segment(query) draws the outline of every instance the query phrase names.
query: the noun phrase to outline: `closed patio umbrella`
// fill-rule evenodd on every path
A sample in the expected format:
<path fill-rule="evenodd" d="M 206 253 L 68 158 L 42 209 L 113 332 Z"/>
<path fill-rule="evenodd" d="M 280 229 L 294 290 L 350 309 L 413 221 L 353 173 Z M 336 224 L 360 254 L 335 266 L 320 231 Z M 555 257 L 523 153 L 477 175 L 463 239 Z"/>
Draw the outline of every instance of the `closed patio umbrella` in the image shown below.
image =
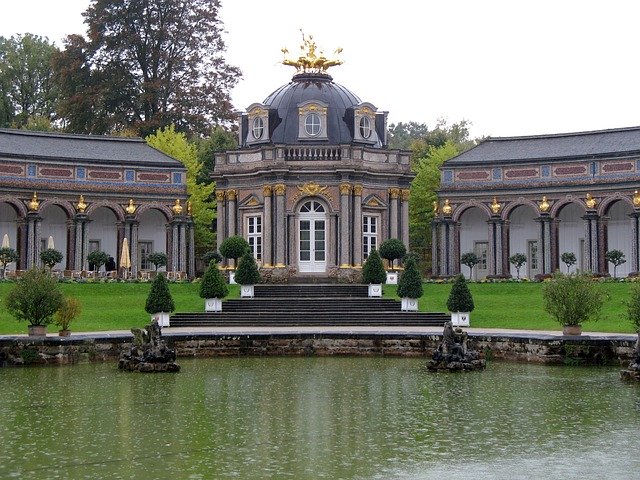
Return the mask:
<path fill-rule="evenodd" d="M 4 234 L 2 242 L 2 248 L 10 248 L 10 245 L 9 238 L 8 234 Z"/>
<path fill-rule="evenodd" d="M 131 266 L 130 254 L 129 250 L 128 241 L 126 237 L 124 237 L 122 245 L 122 250 L 119 263 L 120 267 L 125 269 L 124 274 L 125 278 L 126 278 L 128 270 Z"/>
<path fill-rule="evenodd" d="M 48 239 L 47 248 L 50 249 L 55 249 L 54 242 L 54 240 L 52 236 L 49 236 Z"/>

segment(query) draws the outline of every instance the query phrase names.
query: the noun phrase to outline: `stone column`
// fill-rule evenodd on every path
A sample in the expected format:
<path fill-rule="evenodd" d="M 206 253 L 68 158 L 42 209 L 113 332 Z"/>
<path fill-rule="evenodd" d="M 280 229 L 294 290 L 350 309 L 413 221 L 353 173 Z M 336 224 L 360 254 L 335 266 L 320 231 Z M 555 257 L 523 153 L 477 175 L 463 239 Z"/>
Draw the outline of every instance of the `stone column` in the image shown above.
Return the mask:
<path fill-rule="evenodd" d="M 400 238 L 407 248 L 409 248 L 409 203 L 410 189 L 401 189 L 401 207 L 400 212 L 401 234 Z"/>
<path fill-rule="evenodd" d="M 590 271 L 593 273 L 599 273 L 599 251 L 600 247 L 599 238 L 599 218 L 597 213 L 588 211 L 583 217 L 585 232 L 585 245 L 586 255 L 585 270 Z"/>
<path fill-rule="evenodd" d="M 179 256 L 179 227 L 175 220 L 171 224 L 171 233 L 172 243 L 171 250 L 172 254 L 171 271 L 175 272 L 179 270 L 180 259 Z"/>
<path fill-rule="evenodd" d="M 432 242 L 431 254 L 432 262 L 432 266 L 431 271 L 433 276 L 441 276 L 440 268 L 441 264 L 441 259 L 439 253 L 441 245 L 440 244 L 440 229 L 441 221 L 438 217 L 434 217 L 431 222 Z"/>
<path fill-rule="evenodd" d="M 448 277 L 458 273 L 458 265 L 456 257 L 457 232 L 455 226 L 455 221 L 449 217 L 445 217 L 441 222 L 440 231 L 440 257 L 439 261 L 440 267 L 440 276 Z"/>
<path fill-rule="evenodd" d="M 217 218 L 216 223 L 216 237 L 217 251 L 225 237 L 225 220 L 224 210 L 225 190 L 216 190 L 216 200 L 217 204 L 216 211 Z"/>
<path fill-rule="evenodd" d="M 74 261 L 71 269 L 78 271 L 83 269 L 83 260 L 85 256 L 85 252 L 83 251 L 85 232 L 85 225 L 86 215 L 82 214 L 77 214 L 75 219 L 74 240 L 75 247 L 74 254 Z"/>
<path fill-rule="evenodd" d="M 183 218 L 178 225 L 179 233 L 179 253 L 178 272 L 187 272 L 187 245 L 186 230 L 184 220 Z"/>
<path fill-rule="evenodd" d="M 262 263 L 264 267 L 271 267 L 273 262 L 272 251 L 273 240 L 272 217 L 272 198 L 273 188 L 269 185 L 264 185 L 263 190 L 264 203 L 263 206 L 263 240 Z"/>
<path fill-rule="evenodd" d="M 362 220 L 362 195 L 363 187 L 360 183 L 353 186 L 354 199 L 353 197 L 354 207 L 353 232 L 353 263 L 354 267 L 361 267 L 362 263 L 362 249 L 363 243 Z"/>
<path fill-rule="evenodd" d="M 195 262 L 195 247 L 194 228 L 194 224 L 191 218 L 188 220 L 187 235 L 187 240 L 188 248 L 187 259 L 188 265 L 187 270 L 187 274 L 189 278 L 194 278 L 196 273 Z"/>
<path fill-rule="evenodd" d="M 274 188 L 276 196 L 276 211 L 275 215 L 276 231 L 275 244 L 276 242 L 276 268 L 285 268 L 285 244 L 286 240 L 285 235 L 285 225 L 286 221 L 285 202 L 286 186 L 283 184 L 277 184 Z"/>
<path fill-rule="evenodd" d="M 398 239 L 398 201 L 400 193 L 400 189 L 396 188 L 389 189 L 390 209 L 390 221 L 389 219 L 390 227 L 390 238 Z"/>
<path fill-rule="evenodd" d="M 40 227 L 41 219 L 37 212 L 29 212 L 27 215 L 27 247 L 26 268 L 28 269 L 40 265 Z"/>
<path fill-rule="evenodd" d="M 503 222 L 500 217 L 492 216 L 488 222 L 489 226 L 489 250 L 488 254 L 489 268 L 488 276 L 490 277 L 503 276 L 503 233 L 502 235 Z"/>
<path fill-rule="evenodd" d="M 635 211 L 629 215 L 631 217 L 633 228 L 632 238 L 631 267 L 631 273 L 636 275 L 636 276 L 640 274 L 640 211 Z"/>
<path fill-rule="evenodd" d="M 40 240 L 42 236 L 41 230 L 42 218 L 38 216 L 34 220 L 33 224 L 34 228 L 34 261 L 33 265 L 38 266 L 42 266 L 40 256 L 42 248 L 41 247 L 41 242 Z"/>
<path fill-rule="evenodd" d="M 350 250 L 349 246 L 350 230 L 349 203 L 352 187 L 349 183 L 342 183 L 339 188 L 340 192 L 340 268 L 350 268 Z"/>
<path fill-rule="evenodd" d="M 231 189 L 226 192 L 227 199 L 228 217 L 228 235 L 233 236 L 237 234 L 236 228 L 237 212 L 236 206 L 237 190 Z"/>
<path fill-rule="evenodd" d="M 553 269 L 552 266 L 551 252 L 552 240 L 552 219 L 548 212 L 541 212 L 539 217 L 534 220 L 539 223 L 538 236 L 538 250 L 540 270 L 540 274 L 545 275 L 551 274 Z"/>

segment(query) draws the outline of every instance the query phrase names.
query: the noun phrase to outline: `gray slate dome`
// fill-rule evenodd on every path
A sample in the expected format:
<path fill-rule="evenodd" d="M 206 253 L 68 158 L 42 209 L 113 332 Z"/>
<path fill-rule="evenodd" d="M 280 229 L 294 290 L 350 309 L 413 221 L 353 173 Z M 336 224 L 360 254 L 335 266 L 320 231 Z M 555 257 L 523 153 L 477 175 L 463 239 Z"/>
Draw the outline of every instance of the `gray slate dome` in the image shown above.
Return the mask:
<path fill-rule="evenodd" d="M 271 138 L 274 144 L 298 144 L 298 105 L 306 101 L 313 100 L 320 101 L 328 104 L 327 119 L 327 143 L 334 145 L 351 143 L 353 139 L 353 133 L 350 129 L 346 120 L 347 109 L 358 105 L 362 102 L 355 94 L 343 86 L 335 83 L 330 75 L 313 73 L 303 73 L 294 76 L 291 82 L 281 87 L 268 96 L 262 103 L 272 109 L 277 109 L 278 118 L 275 119 L 273 131 Z"/>

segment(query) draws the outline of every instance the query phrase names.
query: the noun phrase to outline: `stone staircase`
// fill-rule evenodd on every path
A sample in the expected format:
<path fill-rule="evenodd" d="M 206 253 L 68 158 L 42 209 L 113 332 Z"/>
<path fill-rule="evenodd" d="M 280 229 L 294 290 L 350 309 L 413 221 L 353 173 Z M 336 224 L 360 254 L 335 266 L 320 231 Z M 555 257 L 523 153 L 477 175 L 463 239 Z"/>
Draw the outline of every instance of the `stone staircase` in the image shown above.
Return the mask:
<path fill-rule="evenodd" d="M 367 296 L 368 286 L 353 284 L 315 284 L 311 285 L 295 284 L 263 284 L 255 286 L 255 298 L 224 300 L 222 312 L 178 313 L 171 316 L 170 323 L 171 327 L 227 327 L 276 326 L 280 327 L 303 326 L 443 326 L 451 317 L 445 313 L 403 312 L 400 308 L 400 302 L 392 299 L 371 298 Z"/>

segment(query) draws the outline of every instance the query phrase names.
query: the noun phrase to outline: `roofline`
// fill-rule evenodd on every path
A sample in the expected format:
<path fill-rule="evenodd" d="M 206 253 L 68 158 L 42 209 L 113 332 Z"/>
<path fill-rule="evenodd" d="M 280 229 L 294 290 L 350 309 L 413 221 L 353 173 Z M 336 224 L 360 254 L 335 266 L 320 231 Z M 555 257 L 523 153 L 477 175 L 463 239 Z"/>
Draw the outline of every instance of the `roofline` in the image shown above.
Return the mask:
<path fill-rule="evenodd" d="M 71 138 L 78 139 L 105 141 L 132 142 L 133 143 L 146 143 L 144 139 L 140 137 L 126 137 L 102 135 L 82 134 L 55 132 L 35 131 L 19 129 L 14 129 L 0 128 L 0 133 L 25 136 L 30 137 L 41 137 L 67 139 Z"/>
<path fill-rule="evenodd" d="M 542 139 L 563 137 L 584 136 L 596 134 L 632 131 L 636 131 L 640 130 L 640 126 L 634 126 L 632 127 L 626 127 L 606 129 L 599 130 L 585 131 L 571 132 L 547 134 L 543 134 L 524 136 L 496 137 L 489 136 L 484 138 L 480 141 L 480 144 L 486 141 L 506 141 L 521 140 Z"/>

